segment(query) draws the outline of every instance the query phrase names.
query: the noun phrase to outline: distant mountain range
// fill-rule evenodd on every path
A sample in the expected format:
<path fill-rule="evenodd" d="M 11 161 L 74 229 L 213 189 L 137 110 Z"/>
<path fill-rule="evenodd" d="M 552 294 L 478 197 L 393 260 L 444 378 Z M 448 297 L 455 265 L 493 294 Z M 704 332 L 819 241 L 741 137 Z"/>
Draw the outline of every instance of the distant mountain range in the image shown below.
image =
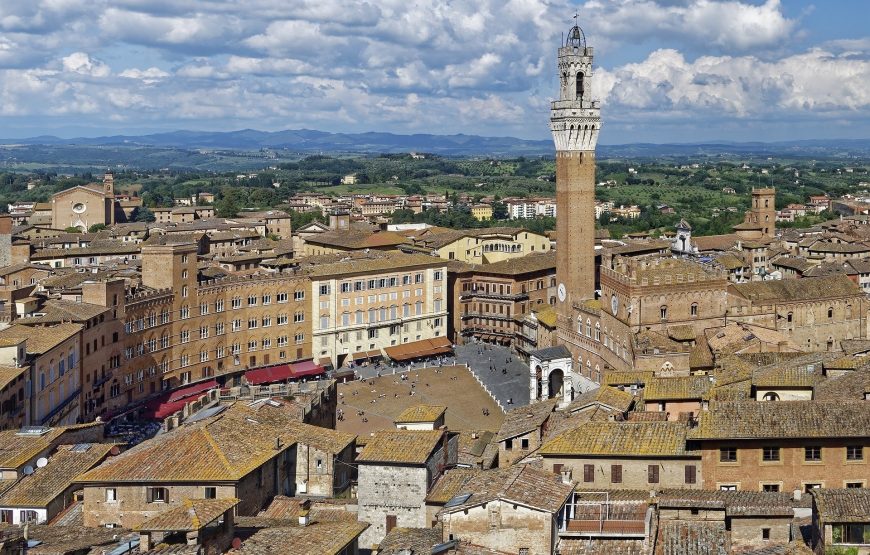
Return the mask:
<path fill-rule="evenodd" d="M 218 132 L 180 131 L 134 136 L 121 135 L 87 138 L 64 139 L 52 136 L 42 136 L 25 139 L 0 139 L 0 145 L 91 146 L 136 147 L 219 150 L 246 150 L 275 149 L 306 153 L 390 153 L 416 151 L 446 155 L 490 155 L 494 156 L 553 155 L 553 143 L 549 140 L 527 140 L 510 137 L 488 137 L 461 134 L 451 135 L 418 134 L 408 135 L 375 132 L 361 133 L 333 133 L 305 129 L 268 132 L 247 129 L 238 131 Z M 614 145 L 599 145 L 598 152 L 601 157 L 717 156 L 721 155 L 863 157 L 870 155 L 870 139 L 847 140 L 813 140 L 770 142 L 733 142 L 721 141 L 686 144 L 657 144 L 645 143 Z"/>

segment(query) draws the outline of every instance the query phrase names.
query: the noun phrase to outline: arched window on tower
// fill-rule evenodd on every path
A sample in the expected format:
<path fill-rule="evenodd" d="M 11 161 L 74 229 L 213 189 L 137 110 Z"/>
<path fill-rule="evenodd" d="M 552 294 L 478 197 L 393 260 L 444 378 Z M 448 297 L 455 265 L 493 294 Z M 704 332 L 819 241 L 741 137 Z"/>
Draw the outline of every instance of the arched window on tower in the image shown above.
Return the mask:
<path fill-rule="evenodd" d="M 584 76 L 583 72 L 578 72 L 576 76 L 576 100 L 582 100 L 584 93 Z"/>
<path fill-rule="evenodd" d="M 769 199 L 765 199 L 764 202 L 764 208 L 769 208 Z"/>

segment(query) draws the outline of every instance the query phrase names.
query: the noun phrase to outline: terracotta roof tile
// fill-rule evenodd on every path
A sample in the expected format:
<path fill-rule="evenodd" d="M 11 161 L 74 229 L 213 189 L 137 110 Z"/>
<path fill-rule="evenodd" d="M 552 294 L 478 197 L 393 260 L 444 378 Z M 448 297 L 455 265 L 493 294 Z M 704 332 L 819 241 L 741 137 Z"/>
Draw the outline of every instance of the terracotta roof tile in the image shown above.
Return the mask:
<path fill-rule="evenodd" d="M 149 531 L 197 531 L 219 518 L 226 512 L 240 503 L 240 499 L 232 498 L 221 498 L 219 499 L 184 499 L 180 505 L 164 511 L 142 523 L 136 530 Z"/>
<path fill-rule="evenodd" d="M 369 527 L 369 523 L 357 522 L 315 522 L 307 526 L 265 528 L 260 530 L 243 542 L 240 550 L 232 550 L 227 553 L 242 555 L 335 555 L 344 553 L 344 549 Z"/>
<path fill-rule="evenodd" d="M 678 422 L 589 422 L 563 434 L 544 444 L 538 452 L 545 456 L 569 455 L 574 456 L 633 456 L 678 457 L 695 456 L 694 452 L 687 450 L 686 445 L 687 426 Z"/>
<path fill-rule="evenodd" d="M 768 402 L 747 401 L 743 402 L 718 402 L 711 404 L 710 409 L 701 412 L 697 427 L 691 430 L 689 438 L 699 440 L 703 439 L 828 438 L 870 437 L 870 405 L 865 401 L 790 401 Z"/>
<path fill-rule="evenodd" d="M 848 489 L 813 489 L 811 493 L 814 498 L 817 509 L 821 519 L 825 524 L 840 523 L 870 523 L 870 489 L 862 488 L 850 488 Z"/>
<path fill-rule="evenodd" d="M 55 454 L 48 458 L 48 464 L 31 475 L 23 477 L 0 496 L 0 505 L 7 507 L 46 507 L 57 498 L 74 482 L 78 475 L 92 468 L 105 458 L 114 445 L 108 444 L 82 444 L 78 449 L 71 445 L 60 445 Z"/>
<path fill-rule="evenodd" d="M 679 377 L 654 377 L 646 383 L 644 390 L 644 400 L 655 401 L 678 400 L 690 400 L 703 398 L 713 383 L 709 376 L 681 376 Z"/>
<path fill-rule="evenodd" d="M 442 512 L 453 512 L 462 510 L 498 499 L 509 501 L 553 513 L 559 512 L 574 488 L 574 484 L 563 483 L 561 477 L 549 472 L 534 469 L 527 465 L 521 464 L 502 469 L 483 471 L 470 479 L 460 489 L 460 493 L 471 493 L 470 497 L 461 503 L 442 509 Z"/>
<path fill-rule="evenodd" d="M 418 404 L 407 408 L 398 415 L 395 419 L 395 423 L 421 423 L 434 422 L 446 412 L 447 407 L 439 405 L 434 405 Z"/>
<path fill-rule="evenodd" d="M 444 434 L 442 430 L 423 431 L 401 430 L 387 430 L 376 432 L 368 439 L 365 447 L 357 458 L 357 462 L 372 462 L 410 464 L 424 464 L 431 454 L 439 445 Z"/>

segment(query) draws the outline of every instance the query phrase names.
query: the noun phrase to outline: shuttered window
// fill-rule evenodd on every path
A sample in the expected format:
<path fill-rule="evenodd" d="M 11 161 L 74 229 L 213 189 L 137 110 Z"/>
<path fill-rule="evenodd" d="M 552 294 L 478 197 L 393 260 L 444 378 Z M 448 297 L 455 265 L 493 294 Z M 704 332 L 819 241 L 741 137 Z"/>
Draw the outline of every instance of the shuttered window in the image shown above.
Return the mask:
<path fill-rule="evenodd" d="M 697 478 L 696 465 L 685 465 L 685 484 L 696 484 Z"/>
<path fill-rule="evenodd" d="M 586 464 L 584 467 L 584 482 L 590 483 L 594 481 L 594 465 Z"/>
<path fill-rule="evenodd" d="M 622 465 L 611 465 L 611 482 L 615 484 L 622 483 Z"/>
<path fill-rule="evenodd" d="M 648 465 L 648 481 L 650 484 L 659 483 L 659 467 L 656 465 Z"/>

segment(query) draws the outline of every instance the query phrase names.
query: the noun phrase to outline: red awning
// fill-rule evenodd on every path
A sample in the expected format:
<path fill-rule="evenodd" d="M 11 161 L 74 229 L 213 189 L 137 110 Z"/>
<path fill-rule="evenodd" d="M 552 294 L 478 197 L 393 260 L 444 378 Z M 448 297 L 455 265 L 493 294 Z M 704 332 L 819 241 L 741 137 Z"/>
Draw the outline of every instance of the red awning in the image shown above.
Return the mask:
<path fill-rule="evenodd" d="M 266 367 L 247 371 L 244 375 L 245 378 L 250 385 L 258 385 L 268 383 L 283 381 L 293 377 L 293 370 L 289 364 Z"/>
<path fill-rule="evenodd" d="M 312 361 L 303 361 L 305 362 L 293 363 L 292 365 L 293 377 L 299 377 L 317 375 L 323 374 L 326 370 L 321 366 Z"/>
<path fill-rule="evenodd" d="M 306 361 L 297 363 L 278 365 L 250 370 L 243 375 L 250 385 L 258 385 L 285 381 L 289 379 L 323 374 L 325 371 L 323 367 L 311 361 Z"/>
<path fill-rule="evenodd" d="M 213 388 L 217 387 L 218 385 L 216 380 L 212 379 L 207 381 L 198 383 L 173 391 L 167 400 L 168 402 L 172 402 L 194 396 Z"/>

